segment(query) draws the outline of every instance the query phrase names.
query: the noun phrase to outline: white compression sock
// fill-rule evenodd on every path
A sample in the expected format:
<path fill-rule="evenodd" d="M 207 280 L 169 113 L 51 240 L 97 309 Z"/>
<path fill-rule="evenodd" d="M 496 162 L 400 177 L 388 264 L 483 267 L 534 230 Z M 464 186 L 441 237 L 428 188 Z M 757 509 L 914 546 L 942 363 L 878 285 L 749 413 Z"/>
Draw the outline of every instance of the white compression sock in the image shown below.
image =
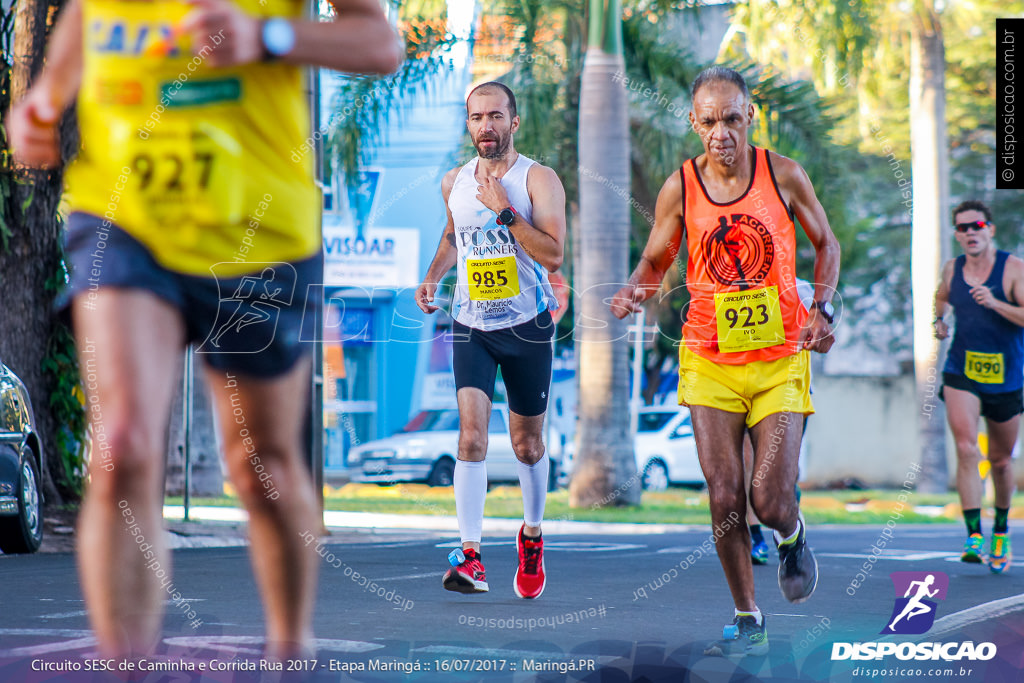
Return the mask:
<path fill-rule="evenodd" d="M 517 467 L 522 493 L 525 525 L 533 527 L 540 526 L 542 520 L 545 507 L 550 465 L 550 460 L 546 452 L 537 463 L 531 466 L 517 460 Z"/>
<path fill-rule="evenodd" d="M 774 535 L 777 545 L 787 545 L 792 543 L 797 539 L 803 525 L 802 515 L 798 519 L 798 524 L 796 530 L 789 536 L 784 539 L 777 530 L 774 531 Z"/>
<path fill-rule="evenodd" d="M 458 524 L 463 542 L 480 542 L 482 533 L 485 500 L 487 489 L 486 461 L 474 462 L 456 460 L 453 480 Z"/>

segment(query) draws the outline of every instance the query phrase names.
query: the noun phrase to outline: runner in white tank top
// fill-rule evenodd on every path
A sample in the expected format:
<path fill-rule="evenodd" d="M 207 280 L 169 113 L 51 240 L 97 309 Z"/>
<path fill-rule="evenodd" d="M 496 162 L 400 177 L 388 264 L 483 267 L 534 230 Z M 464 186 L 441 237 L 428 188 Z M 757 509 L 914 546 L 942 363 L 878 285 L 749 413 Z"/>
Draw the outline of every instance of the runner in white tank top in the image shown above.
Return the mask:
<path fill-rule="evenodd" d="M 516 455 L 524 505 L 524 523 L 516 537 L 519 563 L 512 588 L 522 598 L 539 598 L 546 584 L 541 526 L 550 470 L 542 436 L 551 373 L 553 324 L 550 313 L 557 305 L 547 275 L 561 266 L 565 233 L 565 193 L 555 172 L 515 152 L 512 138 L 519 125 L 514 94 L 504 85 L 491 82 L 474 88 L 467 100 L 467 127 L 479 157 L 446 173 L 441 185 L 449 219 L 433 261 L 415 295 L 417 305 L 428 315 L 438 309 L 432 303 L 438 284 L 452 267 L 457 265 L 457 282 L 453 299 L 453 361 L 460 420 L 459 452 L 454 471 L 455 500 L 463 548 L 449 557 L 452 565 L 442 580 L 445 589 L 466 593 L 482 593 L 489 589 L 480 555 L 480 547 L 487 482 L 485 458 L 496 372 L 501 368 L 508 399 L 510 435 Z"/>
<path fill-rule="evenodd" d="M 453 217 L 458 259 L 457 285 L 454 293 L 452 316 L 464 325 L 483 330 L 507 328 L 531 320 L 544 311 L 556 308 L 557 304 L 549 282 L 547 269 L 531 257 L 517 242 L 509 226 L 499 224 L 499 214 L 485 206 L 477 197 L 479 184 L 476 178 L 479 159 L 475 158 L 459 170 L 448 200 L 448 207 Z M 531 224 L 533 218 L 533 205 L 527 189 L 527 181 L 530 170 L 536 162 L 519 153 L 513 164 L 498 181 L 518 214 L 513 221 L 521 220 Z"/>

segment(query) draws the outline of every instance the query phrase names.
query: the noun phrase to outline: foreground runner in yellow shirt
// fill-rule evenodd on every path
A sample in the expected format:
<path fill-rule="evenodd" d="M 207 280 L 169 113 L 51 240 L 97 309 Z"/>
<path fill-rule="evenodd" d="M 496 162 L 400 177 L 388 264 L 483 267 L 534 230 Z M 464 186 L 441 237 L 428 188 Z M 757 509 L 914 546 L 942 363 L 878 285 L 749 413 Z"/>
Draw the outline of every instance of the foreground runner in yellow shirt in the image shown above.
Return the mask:
<path fill-rule="evenodd" d="M 78 549 L 82 588 L 103 657 L 149 654 L 158 643 L 165 599 L 181 607 L 183 618 L 199 622 L 191 605 L 186 610 L 172 581 L 162 526 L 163 457 L 178 359 L 184 346 L 193 341 L 202 355 L 218 415 L 228 471 L 248 512 L 253 564 L 267 619 L 267 657 L 283 658 L 312 654 L 312 603 L 316 590 L 316 556 L 302 538 L 319 530 L 310 478 L 301 460 L 301 434 L 311 365 L 307 347 L 299 342 L 304 310 L 318 305 L 306 287 L 320 281 L 320 246 L 315 222 L 320 200 L 314 184 L 308 115 L 299 65 L 310 64 L 347 71 L 387 73 L 401 63 L 400 43 L 375 0 L 334 0 L 337 18 L 328 24 L 302 20 L 300 0 L 195 0 L 189 2 L 106 0 L 70 0 L 53 34 L 46 67 L 29 94 L 12 109 L 5 124 L 18 162 L 45 168 L 59 163 L 57 123 L 64 109 L 77 101 L 83 146 L 67 174 L 70 206 L 66 249 L 72 273 L 68 292 L 93 432 L 90 481 L 80 516 Z"/>

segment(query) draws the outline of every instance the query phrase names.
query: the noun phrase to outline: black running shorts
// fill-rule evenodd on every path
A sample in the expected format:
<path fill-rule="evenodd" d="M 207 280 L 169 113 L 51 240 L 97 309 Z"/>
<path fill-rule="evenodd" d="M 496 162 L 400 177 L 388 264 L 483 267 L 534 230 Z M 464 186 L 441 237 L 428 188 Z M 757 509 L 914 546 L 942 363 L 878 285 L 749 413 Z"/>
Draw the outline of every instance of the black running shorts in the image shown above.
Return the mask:
<path fill-rule="evenodd" d="M 58 301 L 58 307 L 66 310 L 72 299 L 83 299 L 86 309 L 99 288 L 121 288 L 147 291 L 174 306 L 183 317 L 188 342 L 196 344 L 196 353 L 213 369 L 269 379 L 285 373 L 303 356 L 311 352 L 322 290 L 311 285 L 322 283 L 322 262 L 320 254 L 295 263 L 253 263 L 253 273 L 242 276 L 218 277 L 215 264 L 209 277 L 180 274 L 162 267 L 143 244 L 119 227 L 91 214 L 77 212 L 71 214 L 67 223 L 65 252 L 70 274 L 68 286 Z"/>
<path fill-rule="evenodd" d="M 1024 389 L 1019 389 L 1015 391 L 996 393 L 987 393 L 979 390 L 976 382 L 963 375 L 943 372 L 943 388 L 940 388 L 939 397 L 945 401 L 942 389 L 946 386 L 956 389 L 967 391 L 977 396 L 981 402 L 981 416 L 998 423 L 1005 422 L 1024 412 Z"/>
<path fill-rule="evenodd" d="M 508 328 L 489 331 L 484 331 L 466 326 L 456 321 L 453 325 L 453 365 L 456 388 L 473 387 L 481 389 L 492 401 L 497 371 L 501 367 L 510 412 L 526 417 L 541 415 L 546 411 L 552 364 L 554 323 L 549 312 L 545 311 L 530 321 Z"/>

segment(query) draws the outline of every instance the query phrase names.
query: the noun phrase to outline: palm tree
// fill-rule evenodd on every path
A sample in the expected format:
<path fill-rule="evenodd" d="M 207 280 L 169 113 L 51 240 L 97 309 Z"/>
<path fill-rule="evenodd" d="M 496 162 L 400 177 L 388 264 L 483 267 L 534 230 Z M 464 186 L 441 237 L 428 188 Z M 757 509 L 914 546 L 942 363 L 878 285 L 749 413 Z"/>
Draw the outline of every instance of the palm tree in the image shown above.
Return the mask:
<path fill-rule="evenodd" d="M 942 264 L 949 258 L 951 232 L 949 208 L 949 153 L 945 113 L 945 50 L 941 22 L 933 0 L 917 0 L 912 10 L 911 23 L 910 123 L 913 177 L 913 218 L 912 247 L 914 356 L 919 407 L 919 434 L 923 475 L 919 488 L 926 492 L 946 491 L 948 485 L 944 406 L 936 397 L 940 359 L 939 344 L 933 333 L 933 295 L 938 286 Z"/>
<path fill-rule="evenodd" d="M 591 0 L 588 44 L 581 80 L 579 139 L 580 240 L 576 245 L 579 255 L 579 269 L 574 276 L 579 305 L 577 331 L 579 400 L 578 405 L 579 420 L 576 438 L 577 468 L 570 486 L 571 506 L 638 504 L 641 490 L 635 469 L 628 408 L 628 350 L 625 340 L 627 323 L 613 318 L 605 301 L 628 279 L 630 216 L 625 194 L 629 187 L 629 131 L 626 93 L 622 81 L 625 70 L 622 41 L 620 0 Z"/>

